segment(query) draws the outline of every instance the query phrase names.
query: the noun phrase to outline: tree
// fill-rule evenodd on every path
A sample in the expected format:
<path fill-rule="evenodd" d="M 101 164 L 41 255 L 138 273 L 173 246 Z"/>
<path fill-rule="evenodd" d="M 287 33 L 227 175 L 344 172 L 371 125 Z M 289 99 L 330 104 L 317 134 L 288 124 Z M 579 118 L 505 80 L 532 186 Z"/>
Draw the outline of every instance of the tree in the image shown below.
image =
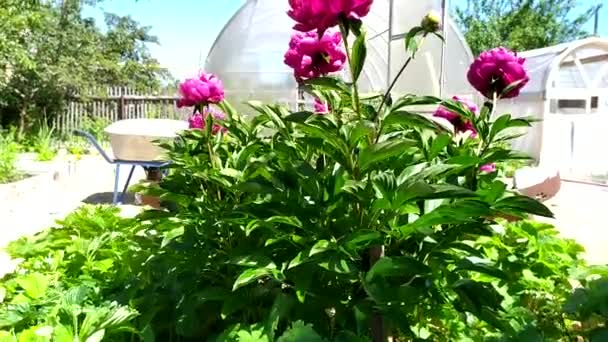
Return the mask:
<path fill-rule="evenodd" d="M 82 17 L 81 11 L 83 2 L 79 0 L 45 1 L 0 0 L 0 125 L 17 123 L 22 133 L 29 124 L 42 119 L 49 119 L 61 111 L 68 99 L 79 94 L 85 94 L 93 88 L 102 88 L 106 86 L 125 86 L 143 89 L 158 88 L 169 75 L 148 52 L 146 43 L 158 43 L 157 38 L 151 35 L 149 27 L 143 27 L 129 17 L 106 14 L 107 32 L 100 30 L 92 19 Z M 92 5 L 97 1 L 88 0 Z"/>
<path fill-rule="evenodd" d="M 575 0 L 467 0 L 464 6 L 455 7 L 456 19 L 464 33 L 466 39 L 475 55 L 485 50 L 498 46 L 504 46 L 517 51 L 522 51 L 544 47 L 584 37 L 588 35 L 582 27 L 590 18 L 594 9 L 590 8 L 577 15 L 576 11 L 579 1 Z"/>

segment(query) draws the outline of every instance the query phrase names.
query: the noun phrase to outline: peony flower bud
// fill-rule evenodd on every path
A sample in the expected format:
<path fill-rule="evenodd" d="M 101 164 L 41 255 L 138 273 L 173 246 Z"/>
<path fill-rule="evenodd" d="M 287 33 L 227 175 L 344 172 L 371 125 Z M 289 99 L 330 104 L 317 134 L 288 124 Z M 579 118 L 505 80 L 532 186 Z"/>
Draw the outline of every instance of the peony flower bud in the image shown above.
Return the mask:
<path fill-rule="evenodd" d="M 314 109 L 315 107 L 315 112 L 318 114 L 325 114 L 329 113 L 330 110 L 329 105 L 318 98 L 315 98 Z"/>
<path fill-rule="evenodd" d="M 486 164 L 481 166 L 480 169 L 481 172 L 486 173 L 492 173 L 496 171 L 496 164 L 492 163 L 488 164 Z"/>
<path fill-rule="evenodd" d="M 430 10 L 422 20 L 420 26 L 427 32 L 434 32 L 438 31 L 441 27 L 441 23 L 442 21 L 440 13 L 434 10 Z"/>

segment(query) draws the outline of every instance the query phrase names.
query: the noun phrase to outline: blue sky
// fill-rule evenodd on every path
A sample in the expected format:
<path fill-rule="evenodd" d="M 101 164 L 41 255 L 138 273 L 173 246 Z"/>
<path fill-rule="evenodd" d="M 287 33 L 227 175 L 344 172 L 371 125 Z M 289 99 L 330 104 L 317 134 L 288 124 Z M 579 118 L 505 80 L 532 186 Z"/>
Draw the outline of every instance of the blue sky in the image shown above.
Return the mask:
<path fill-rule="evenodd" d="M 103 11 L 124 15 L 130 15 L 143 25 L 153 26 L 151 33 L 159 37 L 161 45 L 150 45 L 151 54 L 179 80 L 193 75 L 197 73 L 215 39 L 225 24 L 246 0 L 105 0 L 96 9 L 90 8 L 85 9 L 85 15 L 95 18 L 98 23 L 103 23 Z M 602 36 L 608 37 L 608 3 L 600 15 L 600 32 Z M 603 0 L 580 0 L 582 9 Z M 592 21 L 587 26 L 588 31 L 592 31 Z"/>

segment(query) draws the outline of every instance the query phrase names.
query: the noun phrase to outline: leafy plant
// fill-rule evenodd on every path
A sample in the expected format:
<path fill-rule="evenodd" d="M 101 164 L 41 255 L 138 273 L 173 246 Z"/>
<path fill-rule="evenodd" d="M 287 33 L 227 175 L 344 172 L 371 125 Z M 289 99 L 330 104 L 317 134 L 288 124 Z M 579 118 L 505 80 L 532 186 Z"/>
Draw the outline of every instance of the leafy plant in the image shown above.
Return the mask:
<path fill-rule="evenodd" d="M 36 159 L 39 161 L 48 161 L 53 160 L 57 153 L 56 140 L 54 136 L 55 128 L 51 126 L 49 126 L 46 120 L 41 120 L 38 124 L 37 128 L 33 136 L 31 136 L 31 142 L 33 149 L 33 151 L 37 153 Z"/>
<path fill-rule="evenodd" d="M 391 101 L 389 89 L 378 105 L 359 96 L 355 85 L 327 76 L 303 82 L 303 90 L 327 103 L 332 110 L 326 116 L 304 111 L 294 113 L 280 106 L 249 102 L 257 117 L 246 122 L 225 102 L 218 105 L 229 119 L 217 123 L 227 128 L 227 135 L 213 133 L 214 119 L 207 115 L 205 129 L 186 132 L 174 144 L 168 145 L 173 170 L 168 178 L 148 193 L 175 204 L 171 216 L 152 219 L 146 231 L 161 234 L 163 242 L 151 261 L 162 276 L 154 281 L 163 291 L 154 294 L 154 302 L 170 303 L 151 320 L 157 339 L 177 335 L 189 340 L 211 337 L 218 333 L 272 340 L 286 333 L 294 322 L 303 321 L 302 330 L 331 341 L 350 335 L 380 341 L 390 334 L 404 341 L 417 339 L 456 340 L 473 336 L 492 336 L 509 339 L 543 328 L 541 323 L 504 314 L 508 306 L 534 317 L 536 308 L 510 302 L 519 299 L 523 269 L 514 274 L 513 261 L 494 258 L 489 247 L 485 250 L 483 236 L 497 243 L 501 237 L 494 227 L 502 218 L 526 218 L 529 214 L 551 216 L 551 212 L 538 201 L 507 191 L 494 173 L 479 172 L 482 165 L 523 158 L 503 144 L 513 138 L 510 128 L 530 125 L 527 120 L 504 115 L 492 120 L 493 101 L 486 103 L 479 117 L 456 101 L 443 101 L 435 97 L 407 95 Z M 439 104 L 470 121 L 478 135 L 475 139 L 457 136 L 416 109 Z M 408 35 L 406 43 L 413 55 L 427 33 L 417 27 Z M 360 45 L 350 56 L 352 65 L 363 65 L 365 56 Z M 350 24 L 343 24 L 343 35 L 346 42 Z M 365 32 L 352 29 L 358 42 Z M 173 327 L 160 324 L 168 320 L 178 323 Z M 360 67 L 353 68 L 354 81 Z"/>
<path fill-rule="evenodd" d="M 105 337 L 111 340 L 126 340 L 136 333 L 132 323 L 138 313 L 127 305 L 118 304 L 111 294 L 115 286 L 124 286 L 127 281 L 123 272 L 111 270 L 114 265 L 120 266 L 121 253 L 128 256 L 128 240 L 122 239 L 129 234 L 130 221 L 118 217 L 116 208 L 84 207 L 60 222 L 60 228 L 48 230 L 34 237 L 21 239 L 10 244 L 8 249 L 12 257 L 24 259 L 15 272 L 4 280 L 1 287 L 0 328 L 0 337 L 13 341 L 30 341 L 31 336 L 37 336 L 42 341 L 100 341 Z"/>
<path fill-rule="evenodd" d="M 97 141 L 103 144 L 108 142 L 108 138 L 104 131 L 106 127 L 110 124 L 109 120 L 102 118 L 89 116 L 85 116 L 81 124 L 81 128 L 85 131 L 93 135 Z"/>
<path fill-rule="evenodd" d="M 0 184 L 14 181 L 21 178 L 22 174 L 17 167 L 17 162 L 19 147 L 19 145 L 16 141 L 16 134 L 15 130 L 4 130 L 0 129 Z"/>
<path fill-rule="evenodd" d="M 88 152 L 88 148 L 86 144 L 80 140 L 76 140 L 74 139 L 72 140 L 68 140 L 65 144 L 68 153 L 76 156 L 79 158 Z"/>

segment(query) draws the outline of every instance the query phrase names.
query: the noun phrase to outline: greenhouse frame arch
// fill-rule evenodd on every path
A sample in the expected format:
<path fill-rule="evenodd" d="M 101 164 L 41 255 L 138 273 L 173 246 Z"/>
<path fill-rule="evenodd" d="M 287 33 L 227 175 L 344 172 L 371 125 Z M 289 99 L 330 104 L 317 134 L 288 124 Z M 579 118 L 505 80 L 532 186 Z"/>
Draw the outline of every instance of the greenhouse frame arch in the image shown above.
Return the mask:
<path fill-rule="evenodd" d="M 529 154 L 541 164 L 559 169 L 565 177 L 584 181 L 605 182 L 608 178 L 608 158 L 602 158 L 597 147 L 608 145 L 608 135 L 604 133 L 608 123 L 608 39 L 594 37 L 585 39 L 520 53 L 526 60 L 526 67 L 529 72 L 530 80 L 517 99 L 501 101 L 498 112 L 509 112 L 519 116 L 531 116 L 539 120 L 527 134 L 516 141 L 514 147 Z"/>

